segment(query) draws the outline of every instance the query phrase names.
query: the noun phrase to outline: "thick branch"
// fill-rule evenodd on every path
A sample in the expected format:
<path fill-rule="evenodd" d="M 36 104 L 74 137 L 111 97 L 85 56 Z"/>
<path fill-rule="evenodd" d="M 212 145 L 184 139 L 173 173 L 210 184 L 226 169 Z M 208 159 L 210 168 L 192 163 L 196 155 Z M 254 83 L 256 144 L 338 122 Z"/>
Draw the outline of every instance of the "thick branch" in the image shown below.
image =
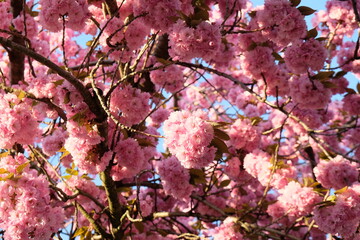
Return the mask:
<path fill-rule="evenodd" d="M 106 7 L 108 12 L 110 15 L 111 16 L 116 16 L 118 13 L 118 8 L 116 0 L 105 0 Z"/>
<path fill-rule="evenodd" d="M 83 207 L 78 203 L 76 201 L 74 205 L 75 205 L 79 210 L 86 218 L 92 225 L 94 227 L 95 231 L 99 233 L 103 238 L 104 239 L 111 239 L 110 235 L 97 223 Z"/>
<path fill-rule="evenodd" d="M 32 94 L 27 92 L 23 92 L 25 93 L 25 97 L 28 98 L 47 104 L 50 108 L 55 110 L 62 119 L 66 121 L 67 119 L 67 117 L 64 111 L 60 107 L 53 103 L 50 99 L 46 98 L 37 98 Z M 0 84 L 0 89 L 3 89 L 5 92 L 10 93 L 14 93 L 21 90 L 6 86 L 4 84 Z"/>
<path fill-rule="evenodd" d="M 25 54 L 20 51 L 16 51 L 15 49 L 8 49 L 8 53 L 10 62 L 10 81 L 13 86 L 13 84 L 17 84 L 20 82 L 24 80 L 24 64 Z M 21 0 L 11 0 L 11 9 L 13 16 L 14 19 L 20 15 L 23 9 L 23 1 Z M 10 38 L 12 41 L 20 45 L 24 46 L 25 44 L 24 39 L 21 37 L 16 35 L 12 35 Z"/>
<path fill-rule="evenodd" d="M 352 2 L 353 9 L 355 16 L 355 18 L 359 25 L 360 21 L 360 17 L 357 6 L 357 1 L 355 0 L 351 0 Z"/>
<path fill-rule="evenodd" d="M 107 167 L 105 171 L 100 173 L 100 178 L 103 183 L 109 204 L 110 217 L 111 225 L 112 223 L 113 232 L 112 232 L 114 239 L 122 239 L 123 235 L 123 234 L 120 230 L 121 221 L 120 220 L 121 216 L 126 212 L 122 208 L 119 202 L 118 198 L 118 194 L 116 190 L 116 187 L 112 178 L 110 174 L 110 171 L 111 167 Z"/>
<path fill-rule="evenodd" d="M 85 103 L 86 103 L 91 111 L 96 115 L 98 120 L 101 122 L 106 119 L 106 114 L 95 97 L 94 99 L 90 93 L 79 80 L 70 73 L 66 71 L 50 60 L 35 52 L 27 48 L 8 39 L 0 37 L 0 42 L 4 47 L 9 48 L 13 51 L 20 52 L 32 58 L 46 66 L 55 72 L 66 80 L 74 86 L 79 92 L 83 98 Z"/>

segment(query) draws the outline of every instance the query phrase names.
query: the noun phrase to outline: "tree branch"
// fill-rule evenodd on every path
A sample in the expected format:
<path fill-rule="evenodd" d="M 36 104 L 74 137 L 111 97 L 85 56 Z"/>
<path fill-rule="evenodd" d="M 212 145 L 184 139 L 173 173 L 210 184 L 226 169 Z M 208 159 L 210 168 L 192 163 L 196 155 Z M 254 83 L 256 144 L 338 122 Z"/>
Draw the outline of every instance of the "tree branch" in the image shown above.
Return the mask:
<path fill-rule="evenodd" d="M 22 53 L 32 58 L 46 66 L 55 72 L 66 80 L 73 85 L 83 98 L 85 103 L 87 104 L 91 112 L 95 114 L 100 122 L 104 121 L 107 117 L 105 111 L 103 110 L 98 102 L 85 87 L 80 80 L 79 80 L 70 73 L 66 71 L 50 60 L 35 52 L 30 49 L 12 41 L 12 40 L 0 37 L 0 43 L 5 47 L 17 52 L 18 53 Z"/>
<path fill-rule="evenodd" d="M 10 48 L 12 49 L 8 49 L 7 48 L 9 57 L 10 65 L 10 81 L 12 85 L 17 84 L 22 81 L 24 81 L 24 72 L 25 68 L 24 65 L 25 55 L 23 52 Z M 23 9 L 23 1 L 21 0 L 11 0 L 11 11 L 14 19 L 19 16 Z M 20 45 L 24 46 L 25 44 L 24 40 L 23 38 L 16 35 L 12 35 L 10 38 L 12 41 Z"/>

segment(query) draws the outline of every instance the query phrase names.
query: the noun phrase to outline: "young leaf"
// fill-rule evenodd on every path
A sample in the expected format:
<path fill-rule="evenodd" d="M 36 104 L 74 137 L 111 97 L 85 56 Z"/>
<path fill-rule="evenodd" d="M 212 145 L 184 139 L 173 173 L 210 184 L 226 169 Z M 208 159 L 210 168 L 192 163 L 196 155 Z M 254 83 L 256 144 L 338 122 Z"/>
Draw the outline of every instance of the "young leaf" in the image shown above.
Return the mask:
<path fill-rule="evenodd" d="M 225 141 L 230 140 L 230 139 L 229 135 L 225 132 L 217 128 L 214 128 L 214 135 L 220 139 L 225 140 Z"/>
<path fill-rule="evenodd" d="M 340 78 L 347 74 L 347 72 L 345 71 L 340 71 L 336 73 L 334 77 L 335 78 Z"/>
<path fill-rule="evenodd" d="M 189 170 L 190 176 L 190 183 L 193 184 L 197 185 L 198 184 L 205 184 L 206 182 L 206 176 L 204 172 L 200 169 L 191 169 Z"/>
<path fill-rule="evenodd" d="M 16 172 L 20 174 L 21 173 L 22 173 L 25 168 L 29 165 L 29 162 L 25 162 L 25 163 L 20 165 L 16 168 Z"/>
<path fill-rule="evenodd" d="M 231 183 L 231 180 L 227 179 L 228 180 L 224 180 L 218 185 L 223 188 L 227 186 Z"/>
<path fill-rule="evenodd" d="M 317 74 L 311 77 L 313 79 L 323 80 L 328 79 L 332 77 L 334 73 L 334 71 L 322 71 Z"/>
<path fill-rule="evenodd" d="M 318 30 L 317 32 L 316 28 L 312 28 L 314 29 L 309 30 L 307 33 L 306 39 L 315 38 L 316 38 L 317 34 L 318 36 Z"/>
<path fill-rule="evenodd" d="M 297 8 L 300 12 L 302 15 L 307 16 L 312 14 L 317 11 L 309 7 L 305 6 L 301 6 Z"/>
<path fill-rule="evenodd" d="M 221 154 L 222 153 L 229 153 L 229 151 L 227 145 L 223 142 L 225 141 L 223 141 L 217 137 L 213 137 L 215 138 L 211 141 L 211 145 L 215 146 Z"/>
<path fill-rule="evenodd" d="M 292 8 L 293 7 L 295 7 L 299 5 L 301 1 L 302 0 L 290 0 Z"/>

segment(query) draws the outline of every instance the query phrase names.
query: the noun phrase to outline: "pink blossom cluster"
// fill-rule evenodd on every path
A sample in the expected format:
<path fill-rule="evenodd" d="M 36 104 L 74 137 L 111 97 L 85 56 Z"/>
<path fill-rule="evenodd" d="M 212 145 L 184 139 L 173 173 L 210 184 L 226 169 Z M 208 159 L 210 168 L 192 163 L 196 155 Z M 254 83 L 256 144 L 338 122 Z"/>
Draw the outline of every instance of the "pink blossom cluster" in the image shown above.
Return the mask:
<path fill-rule="evenodd" d="M 271 68 L 265 73 L 266 88 L 268 94 L 274 96 L 285 96 L 290 91 L 289 88 L 289 83 L 290 75 L 288 70 L 285 65 L 286 64 L 280 64 L 282 65 L 273 66 L 275 67 Z M 263 86 L 264 89 L 265 87 L 265 86 Z M 263 82 L 258 82 L 261 83 Z M 265 85 L 265 81 L 264 84 Z"/>
<path fill-rule="evenodd" d="M 142 216 L 149 216 L 152 212 L 155 204 L 152 195 L 154 193 L 150 190 L 146 189 L 147 190 L 141 189 L 140 192 L 139 196 L 141 213 Z"/>
<path fill-rule="evenodd" d="M 37 21 L 28 14 L 27 13 L 25 17 L 22 14 L 20 15 L 14 19 L 13 19 L 12 23 L 16 29 L 16 30 L 20 32 L 24 35 L 25 35 L 25 32 L 27 38 L 36 40 L 37 36 L 39 30 Z M 26 31 L 25 30 L 25 23 L 26 25 Z"/>
<path fill-rule="evenodd" d="M 114 18 L 110 19 L 105 19 L 102 23 L 103 33 L 100 37 L 99 41 L 103 48 L 108 51 L 114 47 L 117 51 L 116 51 L 110 55 L 114 57 L 119 58 L 124 62 L 129 61 L 133 55 L 133 51 L 137 49 L 142 46 L 145 42 L 146 38 L 150 31 L 150 28 L 145 25 L 142 18 L 137 19 L 133 21 L 129 24 L 125 25 L 124 21 L 120 18 Z"/>
<path fill-rule="evenodd" d="M 8 179 L 0 182 L 0 228 L 5 231 L 4 238 L 11 240 L 26 239 L 34 239 L 38 240 L 49 239 L 53 232 L 57 232 L 59 228 L 63 227 L 65 216 L 62 206 L 56 204 L 60 203 L 50 198 L 50 193 L 49 184 L 44 175 L 38 175 L 37 171 L 29 168 L 29 164 L 26 158 L 22 155 L 18 155 L 14 157 L 9 156 L 1 158 L 0 165 L 2 172 L 1 177 L 9 177 Z"/>
<path fill-rule="evenodd" d="M 348 112 L 351 115 L 360 115 L 360 94 L 347 94 L 343 99 L 343 107 L 344 111 Z"/>
<path fill-rule="evenodd" d="M 74 162 L 79 169 L 85 173 L 95 174 L 100 171 L 103 171 L 108 164 L 108 162 L 102 161 L 96 153 L 96 145 L 100 143 L 102 139 L 99 135 L 96 125 L 90 125 L 87 123 L 83 125 L 71 120 L 66 122 L 67 131 L 69 134 L 68 138 L 66 138 L 64 145 L 65 149 L 72 155 Z"/>
<path fill-rule="evenodd" d="M 349 41 L 341 44 L 340 48 L 337 52 L 337 59 L 338 63 L 344 71 L 350 71 L 357 75 L 360 74 L 360 61 L 357 59 L 353 59 L 355 50 L 356 48 L 356 43 L 351 41 Z M 359 55 L 359 50 L 358 53 Z"/>
<path fill-rule="evenodd" d="M 320 230 L 332 234 L 338 234 L 346 240 L 353 240 L 356 233 L 360 219 L 360 183 L 355 183 L 345 191 L 337 196 L 336 201 L 334 205 L 324 206 L 317 207 L 314 211 L 314 219 Z"/>
<path fill-rule="evenodd" d="M 8 0 L 6 1 L 1 1 L 0 4 L 0 17 L 2 20 L 0 23 L 0 29 L 3 30 L 9 30 L 9 28 L 11 24 L 12 15 L 10 9 L 10 1 Z M 0 35 L 2 37 L 4 37 L 8 35 L 6 34 L 1 32 Z"/>
<path fill-rule="evenodd" d="M 244 53 L 241 57 L 241 61 L 240 63 L 243 70 L 245 74 L 249 74 L 255 78 L 258 79 L 262 79 L 262 76 L 267 72 L 271 71 L 271 69 L 275 68 L 274 57 L 272 54 L 273 50 L 269 47 L 257 46 L 252 50 L 244 52 Z"/>
<path fill-rule="evenodd" d="M 124 178 L 129 178 L 135 176 L 139 172 L 146 167 L 146 161 L 143 150 L 139 144 L 135 139 L 131 138 L 121 139 L 117 144 L 114 150 L 115 156 L 114 162 L 116 165 L 112 169 L 112 176 L 115 181 L 120 180 Z"/>
<path fill-rule="evenodd" d="M 207 117 L 205 112 L 200 110 L 193 112 L 182 110 L 184 111 L 177 111 L 170 114 L 169 118 L 164 123 L 165 146 L 169 148 L 170 152 L 176 156 L 182 165 L 186 168 L 200 168 L 206 166 L 214 160 L 216 148 L 212 146 L 210 148 L 209 145 L 212 140 L 214 135 L 214 131 L 210 123 L 207 122 Z"/>
<path fill-rule="evenodd" d="M 290 94 L 289 94 L 292 98 L 294 103 L 298 104 L 298 108 L 309 109 L 322 109 L 326 107 L 329 103 L 332 95 L 331 91 L 322 84 L 319 80 L 315 79 L 309 79 L 308 75 L 304 75 L 298 76 L 295 75 L 291 77 L 289 87 L 290 85 Z"/>
<path fill-rule="evenodd" d="M 61 182 L 56 186 L 63 190 L 66 195 L 70 196 L 74 196 L 77 190 L 79 190 L 84 193 L 89 195 L 95 199 L 101 204 L 105 205 L 105 198 L 106 200 L 105 192 L 100 190 L 100 188 L 95 185 L 95 183 L 86 179 L 86 176 L 77 176 L 73 175 L 65 182 Z M 91 216 L 99 222 L 106 222 L 107 218 L 103 216 L 101 212 L 102 210 L 97 204 L 88 197 L 80 193 L 76 198 L 70 200 L 79 204 L 88 212 L 93 214 Z M 81 226 L 89 226 L 89 222 L 86 217 L 79 213 L 75 216 L 77 217 L 77 223 Z M 65 213 L 67 217 L 71 217 L 75 212 L 75 207 L 71 206 L 66 209 Z"/>
<path fill-rule="evenodd" d="M 310 40 L 303 42 L 296 42 L 286 49 L 284 56 L 284 59 L 287 66 L 292 72 L 297 74 L 306 73 L 310 70 L 314 71 L 318 71 L 322 69 L 327 56 L 326 50 L 324 46 L 321 42 L 316 40 L 312 38 Z"/>
<path fill-rule="evenodd" d="M 336 30 L 336 35 L 334 37 L 334 43 L 339 44 L 343 41 L 344 36 L 351 37 L 355 29 L 358 27 L 353 9 L 352 1 L 344 1 L 330 0 L 326 2 L 326 11 L 322 10 L 318 11 L 315 15 L 315 17 L 313 20 L 313 24 L 323 31 L 325 34 L 331 32 L 335 32 Z M 356 3 L 359 10 L 360 1 L 356 0 Z"/>
<path fill-rule="evenodd" d="M 248 1 L 246 0 L 219 0 L 218 3 L 221 14 L 224 18 L 228 17 L 238 11 L 240 11 L 246 8 L 247 8 Z"/>
<path fill-rule="evenodd" d="M 246 171 L 242 170 L 239 175 L 236 182 L 232 182 L 230 186 L 233 187 L 229 196 L 226 201 L 227 206 L 237 209 L 245 209 L 250 206 L 251 207 L 256 207 L 259 201 L 263 197 L 263 193 L 265 188 L 258 180 L 250 175 Z M 270 201 L 274 201 L 274 199 L 266 197 Z M 272 195 L 267 195 L 270 196 Z"/>
<path fill-rule="evenodd" d="M 220 26 L 206 22 L 202 22 L 194 28 L 191 28 L 185 25 L 185 23 L 179 21 L 175 24 L 174 24 L 169 35 L 169 45 L 170 47 L 169 52 L 170 56 L 176 60 L 187 61 L 193 58 L 202 58 L 207 61 L 210 61 L 215 55 L 220 48 L 221 41 Z"/>
<path fill-rule="evenodd" d="M 226 207 L 226 198 L 227 200 L 229 196 L 228 192 L 224 192 L 224 193 L 210 195 L 205 197 L 204 199 L 213 206 L 216 206 L 216 208 L 221 209 L 227 208 Z M 201 201 L 199 201 L 198 204 L 197 209 L 196 207 L 197 212 L 203 215 L 216 216 L 220 217 L 221 215 L 218 211 Z M 214 188 L 213 192 L 217 191 Z"/>
<path fill-rule="evenodd" d="M 239 232 L 240 228 L 240 226 L 237 226 L 236 221 L 237 220 L 231 217 L 227 217 L 220 226 L 216 227 L 212 233 L 211 234 L 214 240 L 225 240 L 223 239 L 232 240 L 241 240 L 245 239 L 241 233 Z"/>
<path fill-rule="evenodd" d="M 245 156 L 244 161 L 244 167 L 247 172 L 254 177 L 258 179 L 263 186 L 267 186 L 270 182 L 270 185 L 278 189 L 281 189 L 287 185 L 290 180 L 296 178 L 296 171 L 294 167 L 290 161 L 286 162 L 281 168 L 274 166 L 271 162 L 272 157 L 267 153 L 261 150 L 257 149 L 250 153 Z M 272 175 L 272 167 L 276 169 Z"/>
<path fill-rule="evenodd" d="M 122 123 L 129 126 L 140 123 L 146 117 L 149 112 L 150 108 L 149 104 L 150 96 L 148 93 L 142 92 L 138 89 L 134 88 L 129 85 L 126 85 L 121 87 L 117 87 L 114 91 L 111 96 L 110 105 L 110 109 L 115 116 L 119 116 Z"/>
<path fill-rule="evenodd" d="M 275 218 L 279 218 L 283 216 L 287 215 L 291 222 L 300 217 L 311 213 L 316 204 L 321 201 L 321 197 L 309 187 L 302 187 L 298 182 L 292 181 L 283 188 L 279 190 L 280 195 L 277 199 L 278 201 L 274 204 L 270 205 L 268 209 L 268 213 Z"/>
<path fill-rule="evenodd" d="M 228 131 L 228 133 L 230 137 L 230 141 L 231 145 L 235 147 L 237 149 L 242 149 L 246 150 L 250 152 L 254 150 L 258 147 L 259 147 L 261 136 L 260 128 L 258 126 L 252 125 L 250 119 L 238 119 L 233 123 Z"/>
<path fill-rule="evenodd" d="M 311 128 L 318 128 L 330 121 L 330 117 L 332 113 L 333 112 L 326 109 L 325 110 L 321 109 L 319 110 L 313 109 L 304 109 L 300 108 L 293 104 L 288 104 L 287 107 L 288 111 L 291 111 L 294 115 L 300 119 Z M 293 124 L 293 120 L 291 120 L 287 122 L 291 123 L 289 124 Z M 294 124 L 296 124 L 295 121 Z"/>
<path fill-rule="evenodd" d="M 48 135 L 42 139 L 42 150 L 46 155 L 51 156 L 55 154 L 57 152 L 62 148 L 68 135 L 68 133 L 62 129 L 60 128 L 58 128 L 53 131 L 51 135 Z"/>
<path fill-rule="evenodd" d="M 15 143 L 24 144 L 33 144 L 40 135 L 40 130 L 38 127 L 39 124 L 33 114 L 31 104 L 25 101 L 20 100 L 15 94 L 7 93 L 8 94 L 1 93 L 0 102 L 0 107 L 2 110 L 0 113 L 0 148 L 11 148 Z"/>
<path fill-rule="evenodd" d="M 74 30 L 81 30 L 85 25 L 86 20 L 90 17 L 88 9 L 88 5 L 86 0 L 40 0 L 41 8 L 39 19 L 40 24 L 44 27 L 50 31 L 56 32 L 61 30 L 64 23 L 65 26 Z"/>
<path fill-rule="evenodd" d="M 133 2 L 133 8 L 135 16 L 143 14 L 147 14 L 144 17 L 144 23 L 156 31 L 160 30 L 164 31 L 168 31 L 170 27 L 174 24 L 174 18 L 179 14 L 176 12 L 181 10 L 181 1 L 177 0 L 138 0 Z"/>
<path fill-rule="evenodd" d="M 164 159 L 157 163 L 157 171 L 161 178 L 161 182 L 164 188 L 165 194 L 170 195 L 177 199 L 188 199 L 191 194 L 193 187 L 189 182 L 190 180 L 190 176 L 188 170 L 183 167 L 179 161 L 175 156 L 171 156 L 171 157 Z"/>
<path fill-rule="evenodd" d="M 42 65 L 38 65 L 34 62 L 33 66 L 35 70 L 36 77 L 34 77 L 30 71 L 26 71 L 25 73 L 26 79 L 26 87 L 25 89 L 30 93 L 34 94 L 35 97 L 40 98 L 52 98 L 57 94 L 56 83 L 56 82 L 61 80 L 61 79 L 58 75 L 54 74 L 48 74 L 48 68 Z"/>
<path fill-rule="evenodd" d="M 149 126 L 159 127 L 169 116 L 170 115 L 170 111 L 168 109 L 162 108 L 160 108 L 153 112 L 147 120 L 148 120 Z"/>
<path fill-rule="evenodd" d="M 304 18 L 298 9 L 292 7 L 290 2 L 286 0 L 265 0 L 264 8 L 258 11 L 256 15 L 259 27 L 264 29 L 263 34 L 278 45 L 281 46 L 285 46 L 292 42 L 301 38 L 305 36 L 307 28 Z"/>
<path fill-rule="evenodd" d="M 155 84 L 162 88 L 164 88 L 167 92 L 172 93 L 174 93 L 179 90 L 184 86 L 184 77 L 181 68 L 175 65 L 172 65 L 165 68 L 153 71 L 150 73 L 151 81 Z"/>
<path fill-rule="evenodd" d="M 318 182 L 320 182 L 323 187 L 328 188 L 340 189 L 346 186 L 349 186 L 358 180 L 359 172 L 358 174 L 357 164 L 353 162 L 353 163 L 343 158 L 342 156 L 338 155 L 334 159 L 327 161 L 321 160 L 314 169 L 314 173 Z"/>

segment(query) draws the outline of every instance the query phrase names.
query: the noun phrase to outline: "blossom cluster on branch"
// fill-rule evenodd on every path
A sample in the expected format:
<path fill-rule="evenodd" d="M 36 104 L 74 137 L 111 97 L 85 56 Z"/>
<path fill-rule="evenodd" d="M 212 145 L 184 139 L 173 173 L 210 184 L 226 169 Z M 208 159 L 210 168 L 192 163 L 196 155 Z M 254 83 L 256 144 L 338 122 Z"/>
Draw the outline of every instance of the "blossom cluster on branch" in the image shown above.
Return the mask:
<path fill-rule="evenodd" d="M 0 238 L 7 240 L 30 239 L 42 240 L 53 239 L 159 240 L 184 239 L 235 240 L 287 239 L 291 240 L 360 239 L 360 187 L 359 174 L 360 152 L 360 83 L 354 86 L 349 80 L 355 81 L 360 75 L 360 4 L 360 0 L 328 0 L 324 9 L 317 11 L 301 4 L 301 0 L 266 0 L 258 7 L 248 0 L 4 0 L 0 4 L 0 161 Z M 305 16 L 312 16 L 312 26 L 305 21 Z M 80 43 L 85 35 L 90 39 L 86 44 Z"/>

